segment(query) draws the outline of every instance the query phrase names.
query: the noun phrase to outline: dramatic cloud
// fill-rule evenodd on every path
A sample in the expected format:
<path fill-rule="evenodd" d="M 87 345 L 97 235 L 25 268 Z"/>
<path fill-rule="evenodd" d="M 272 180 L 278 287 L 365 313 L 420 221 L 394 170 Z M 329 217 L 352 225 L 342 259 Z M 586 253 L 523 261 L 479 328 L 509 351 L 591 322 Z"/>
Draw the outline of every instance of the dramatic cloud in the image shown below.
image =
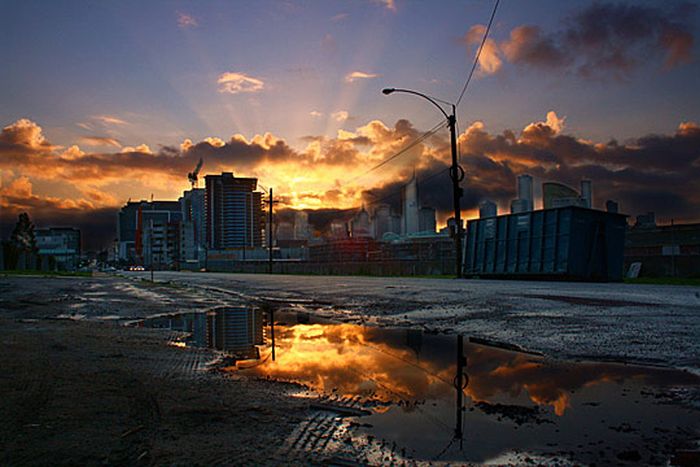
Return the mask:
<path fill-rule="evenodd" d="M 371 79 L 376 78 L 382 75 L 377 74 L 358 71 L 354 71 L 345 76 L 345 82 L 351 83 L 358 80 L 367 79 Z"/>
<path fill-rule="evenodd" d="M 177 16 L 177 22 L 179 27 L 184 29 L 189 28 L 193 28 L 198 26 L 198 21 L 192 16 L 178 11 Z"/>
<path fill-rule="evenodd" d="M 654 59 L 660 59 L 663 68 L 669 69 L 691 61 L 694 40 L 690 20 L 696 11 L 693 4 L 661 4 L 655 7 L 633 4 L 594 3 L 575 13 L 564 22 L 565 27 L 557 31 L 545 32 L 539 26 L 522 25 L 510 30 L 509 38 L 499 43 L 490 40 L 486 43 L 479 62 L 481 73 L 494 73 L 500 70 L 502 61 L 506 60 L 514 65 L 549 70 L 557 69 L 587 77 L 600 78 L 610 76 L 620 79 L 628 77 L 634 70 Z M 470 48 L 480 43 L 485 27 L 478 25 L 472 27 L 464 37 L 464 41 Z"/>
<path fill-rule="evenodd" d="M 122 146 L 120 142 L 117 139 L 109 137 L 93 136 L 86 136 L 79 139 L 80 144 L 88 146 L 96 147 L 103 146 L 111 146 L 121 148 Z"/>
<path fill-rule="evenodd" d="M 245 93 L 253 93 L 261 91 L 264 87 L 264 82 L 260 79 L 249 76 L 244 73 L 236 72 L 225 72 L 218 77 L 217 82 L 219 85 L 219 92 L 232 94 Z"/>
<path fill-rule="evenodd" d="M 176 199 L 189 186 L 186 177 L 201 157 L 205 162 L 202 175 L 224 171 L 258 177 L 266 186 L 273 186 L 285 202 L 279 208 L 347 209 L 359 206 L 364 201 L 370 211 L 384 202 L 399 209 L 401 187 L 416 173 L 421 204 L 436 207 L 442 221 L 452 211 L 451 184 L 449 178 L 450 148 L 448 135 L 444 130 L 411 147 L 422 132 L 403 119 L 391 127 L 376 119 L 351 130 L 339 130 L 335 137 L 311 136 L 302 139 L 307 146 L 300 150 L 291 148 L 284 140 L 269 133 L 248 138 L 238 135 L 225 139 L 212 136 L 195 142 L 187 139 L 173 146 L 164 146 L 155 151 L 146 146 L 124 147 L 118 152 L 86 152 L 75 146 L 64 149 L 47 142 L 38 124 L 24 118 L 4 127 L 0 135 L 0 160 L 2 224 L 13 223 L 18 213 L 27 210 L 39 225 L 47 225 L 46 219 L 67 225 L 89 212 L 114 212 L 129 198 L 144 199 L 154 192 L 157 198 Z M 538 186 L 543 181 L 558 181 L 577 188 L 581 179 L 593 180 L 594 206 L 602 209 L 607 198 L 619 201 L 622 212 L 633 215 L 655 209 L 659 218 L 692 221 L 700 220 L 700 127 L 694 122 L 683 122 L 672 135 L 647 135 L 623 143 L 586 141 L 565 132 L 564 118 L 551 110 L 542 121 L 529 122 L 518 132 L 490 133 L 481 122 L 472 123 L 459 137 L 462 164 L 465 170 L 463 209 L 471 214 L 483 199 L 497 201 L 503 213 L 515 196 L 515 179 L 518 174 L 530 173 Z M 401 157 L 385 162 L 402 150 Z M 114 230 L 114 216 L 107 219 Z"/>
<path fill-rule="evenodd" d="M 499 47 L 493 39 L 487 38 L 485 42 L 479 58 L 479 70 L 486 74 L 492 74 L 498 72 L 502 66 L 502 60 L 499 55 L 500 55 Z M 473 25 L 463 38 L 464 43 L 468 46 L 477 46 L 473 54 L 478 53 L 478 47 L 481 43 L 487 27 L 483 25 Z"/>
<path fill-rule="evenodd" d="M 35 123 L 27 119 L 20 119 L 14 123 L 3 128 L 2 133 L 0 133 L 0 149 L 8 147 L 15 147 L 36 150 L 51 150 L 55 147 L 50 145 L 45 139 L 42 133 L 42 129 Z"/>

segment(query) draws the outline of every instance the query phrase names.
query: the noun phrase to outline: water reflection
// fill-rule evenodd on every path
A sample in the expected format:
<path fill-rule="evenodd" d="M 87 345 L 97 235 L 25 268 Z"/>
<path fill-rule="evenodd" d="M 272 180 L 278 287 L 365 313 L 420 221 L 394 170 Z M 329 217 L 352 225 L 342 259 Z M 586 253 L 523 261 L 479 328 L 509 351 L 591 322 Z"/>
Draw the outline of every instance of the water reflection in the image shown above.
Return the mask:
<path fill-rule="evenodd" d="M 251 307 L 219 307 L 208 311 L 199 313 L 178 313 L 153 316 L 139 322 L 141 326 L 153 328 L 165 328 L 190 333 L 189 343 L 196 346 L 212 348 L 226 352 L 239 359 L 256 359 L 260 358 L 259 347 L 264 344 L 264 333 L 263 312 L 259 308 Z"/>
<path fill-rule="evenodd" d="M 251 370 L 260 375 L 303 383 L 318 391 L 375 397 L 383 401 L 420 400 L 451 394 L 454 389 L 456 336 L 425 335 L 419 330 L 386 329 L 343 323 L 298 324 L 294 315 L 287 315 L 277 322 L 276 361 L 269 361 Z M 465 342 L 464 353 L 467 358 L 466 372 L 470 378 L 465 393 L 473 401 L 498 402 L 504 399 L 522 402 L 526 399 L 538 405 L 550 406 L 557 415 L 563 415 L 570 406 L 570 395 L 577 390 L 606 382 L 619 382 L 630 379 L 639 379 L 652 384 L 696 384 L 699 380 L 691 374 L 662 369 L 604 363 L 571 363 L 547 361 L 542 357 Z"/>
<path fill-rule="evenodd" d="M 465 370 L 470 382 L 464 390 L 466 408 L 455 417 L 456 337 L 425 334 L 418 330 L 383 329 L 352 324 L 320 322 L 305 314 L 278 313 L 276 323 L 276 360 L 267 359 L 263 363 L 241 371 L 280 380 L 299 382 L 317 391 L 337 395 L 360 396 L 375 413 L 362 419 L 367 425 L 362 431 L 412 449 L 412 454 L 423 459 L 457 460 L 479 462 L 495 458 L 510 449 L 531 449 L 545 451 L 567 448 L 576 453 L 577 461 L 599 461 L 600 452 L 586 446 L 593 443 L 603 443 L 607 446 L 628 445 L 630 440 L 645 440 L 638 448 L 655 455 L 654 439 L 661 435 L 653 430 L 659 426 L 682 430 L 698 428 L 697 414 L 672 405 L 658 403 L 643 394 L 662 393 L 669 387 L 687 386 L 699 388 L 700 378 L 688 373 L 667 369 L 607 363 L 577 363 L 554 361 L 539 356 L 464 342 Z M 463 413 L 464 443 L 449 444 L 455 433 L 461 438 L 460 417 Z M 614 427 L 634 424 L 635 438 Z M 528 425 L 527 430 L 516 431 L 521 425 Z M 582 443 L 582 432 L 588 440 Z"/>
<path fill-rule="evenodd" d="M 696 431 L 700 425 L 697 411 L 671 403 L 678 387 L 698 391 L 700 378 L 689 373 L 668 369 L 595 362 L 571 363 L 469 342 L 463 343 L 464 370 L 470 381 L 461 392 L 455 389 L 458 344 L 456 336 L 426 334 L 419 330 L 388 329 L 322 321 L 305 313 L 275 312 L 275 361 L 271 357 L 270 339 L 265 340 L 263 313 L 253 308 L 221 308 L 210 312 L 156 317 L 143 325 L 166 327 L 191 333 L 191 343 L 230 351 L 238 360 L 238 372 L 302 384 L 318 392 L 360 399 L 373 413 L 364 417 L 356 432 L 404 447 L 408 456 L 426 460 L 470 462 L 499 461 L 504 454 L 516 450 L 564 457 L 572 463 L 615 463 L 615 451 L 638 451 L 644 464 L 664 463 L 676 441 Z"/>

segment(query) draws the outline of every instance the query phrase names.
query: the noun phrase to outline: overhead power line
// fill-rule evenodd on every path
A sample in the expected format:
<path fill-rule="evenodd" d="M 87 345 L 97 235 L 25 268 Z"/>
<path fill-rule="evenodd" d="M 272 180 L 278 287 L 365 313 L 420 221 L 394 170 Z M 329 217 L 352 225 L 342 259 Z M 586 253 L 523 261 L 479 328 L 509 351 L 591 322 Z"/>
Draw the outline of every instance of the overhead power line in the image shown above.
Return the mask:
<path fill-rule="evenodd" d="M 444 121 L 442 120 L 429 130 L 404 147 L 396 153 L 377 164 L 366 171 L 348 180 L 346 183 L 349 183 L 361 178 L 375 170 L 383 166 L 397 158 L 407 153 L 411 149 L 431 136 L 441 129 L 444 125 Z"/>
<path fill-rule="evenodd" d="M 494 6 L 492 13 L 485 32 L 478 50 L 469 74 L 466 81 L 456 102 L 455 106 L 459 105 L 464 95 L 471 80 L 477 65 L 485 43 L 488 37 L 500 0 L 496 0 Z"/>

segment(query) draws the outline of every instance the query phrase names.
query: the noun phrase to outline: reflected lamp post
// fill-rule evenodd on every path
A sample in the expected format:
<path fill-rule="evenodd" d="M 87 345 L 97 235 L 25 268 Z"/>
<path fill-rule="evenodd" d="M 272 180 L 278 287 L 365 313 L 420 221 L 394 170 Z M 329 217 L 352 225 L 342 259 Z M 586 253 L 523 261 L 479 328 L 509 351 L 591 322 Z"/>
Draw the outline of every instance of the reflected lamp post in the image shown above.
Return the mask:
<path fill-rule="evenodd" d="M 456 109 L 454 104 L 449 104 L 451 112 L 449 115 L 440 104 L 434 99 L 422 93 L 408 89 L 394 88 L 384 88 L 381 93 L 388 95 L 396 92 L 412 94 L 421 97 L 430 102 L 444 115 L 447 120 L 450 131 L 451 145 L 451 157 L 452 161 L 450 169 L 450 177 L 452 181 L 453 189 L 453 202 L 455 225 L 454 237 L 456 260 L 456 273 L 458 278 L 462 278 L 462 237 L 461 206 L 460 202 L 463 195 L 463 189 L 459 186 L 464 177 L 464 169 L 458 164 L 457 155 L 456 122 Z"/>

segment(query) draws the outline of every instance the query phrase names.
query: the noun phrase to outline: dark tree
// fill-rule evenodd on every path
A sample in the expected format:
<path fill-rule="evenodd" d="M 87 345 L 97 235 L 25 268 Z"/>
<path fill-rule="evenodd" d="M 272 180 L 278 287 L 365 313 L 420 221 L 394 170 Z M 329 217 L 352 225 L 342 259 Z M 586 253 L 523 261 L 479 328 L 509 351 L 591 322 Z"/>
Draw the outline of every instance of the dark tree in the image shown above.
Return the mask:
<path fill-rule="evenodd" d="M 28 214 L 26 212 L 20 214 L 18 221 L 12 233 L 10 240 L 13 245 L 18 251 L 29 252 L 37 252 L 35 232 L 34 231 L 34 225 L 31 221 Z"/>

